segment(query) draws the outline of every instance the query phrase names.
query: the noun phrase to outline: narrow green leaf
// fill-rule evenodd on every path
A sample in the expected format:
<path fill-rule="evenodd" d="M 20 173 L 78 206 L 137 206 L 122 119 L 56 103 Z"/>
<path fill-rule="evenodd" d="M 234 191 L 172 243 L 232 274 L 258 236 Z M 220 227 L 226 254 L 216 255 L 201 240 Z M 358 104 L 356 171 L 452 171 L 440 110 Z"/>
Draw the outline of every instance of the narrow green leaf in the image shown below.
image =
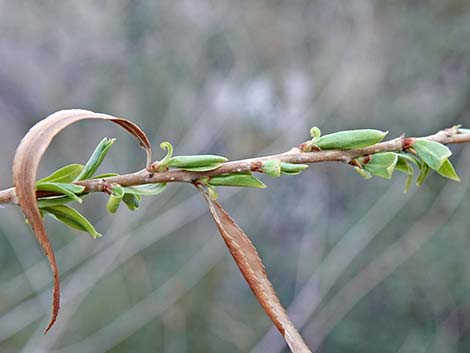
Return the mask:
<path fill-rule="evenodd" d="M 363 167 L 366 171 L 373 175 L 381 177 L 387 179 L 391 178 L 396 165 L 398 160 L 398 155 L 393 152 L 385 152 L 381 153 L 377 153 L 370 156 L 370 160 Z"/>
<path fill-rule="evenodd" d="M 370 173 L 363 169 L 356 166 L 354 168 L 357 173 L 365 179 L 369 179 L 373 176 Z"/>
<path fill-rule="evenodd" d="M 305 164 L 296 164 L 281 162 L 281 166 L 280 164 L 281 169 L 281 173 L 287 175 L 295 175 L 299 174 L 309 166 Z"/>
<path fill-rule="evenodd" d="M 425 162 L 429 167 L 435 170 L 439 170 L 452 153 L 446 146 L 437 142 L 421 139 L 423 140 L 418 140 L 411 146 L 416 152 L 419 158 Z"/>
<path fill-rule="evenodd" d="M 322 149 L 353 149 L 366 147 L 381 142 L 388 133 L 379 130 L 369 129 L 360 129 L 356 130 L 347 130 L 325 135 L 314 141 L 315 145 Z"/>
<path fill-rule="evenodd" d="M 267 186 L 249 172 L 243 172 L 241 173 L 235 173 L 211 177 L 208 182 L 209 185 L 216 186 L 228 186 L 245 187 L 264 188 Z"/>
<path fill-rule="evenodd" d="M 65 183 L 47 182 L 38 182 L 36 185 L 36 190 L 41 191 L 47 191 L 60 193 L 65 195 L 71 198 L 80 203 L 82 202 L 82 199 L 76 195 L 82 193 L 86 187 L 78 185 Z"/>
<path fill-rule="evenodd" d="M 159 144 L 162 149 L 166 150 L 166 154 L 164 158 L 158 162 L 154 163 L 152 166 L 156 172 L 163 171 L 168 169 L 168 164 L 172 156 L 173 152 L 173 148 L 172 144 L 166 141 Z"/>
<path fill-rule="evenodd" d="M 421 186 L 429 173 L 431 169 L 429 167 L 426 163 L 421 163 L 419 167 L 420 167 L 420 172 L 419 174 L 416 182 L 417 186 Z"/>
<path fill-rule="evenodd" d="M 59 197 L 42 198 L 38 200 L 38 206 L 41 210 L 41 208 L 56 206 L 59 205 L 63 205 L 68 203 L 74 201 L 74 199 L 67 196 L 57 196 Z"/>
<path fill-rule="evenodd" d="M 310 134 L 313 139 L 313 142 L 317 141 L 321 136 L 321 130 L 317 127 L 315 126 L 310 129 Z"/>
<path fill-rule="evenodd" d="M 125 189 L 121 185 L 115 184 L 111 186 L 111 191 L 113 196 L 122 198 L 123 197 L 125 193 Z"/>
<path fill-rule="evenodd" d="M 94 175 L 96 171 L 103 161 L 108 151 L 115 141 L 116 139 L 112 139 L 104 138 L 98 145 L 95 149 L 81 172 L 75 180 L 81 180 L 88 179 Z"/>
<path fill-rule="evenodd" d="M 279 177 L 281 174 L 281 161 L 279 160 L 269 160 L 265 162 L 264 161 L 262 168 L 261 167 L 262 172 L 272 177 Z"/>
<path fill-rule="evenodd" d="M 420 163 L 421 163 L 414 155 L 407 153 L 399 153 L 398 155 L 400 159 L 403 159 L 407 161 L 412 163 L 418 167 L 419 167 Z"/>
<path fill-rule="evenodd" d="M 117 176 L 120 174 L 114 173 L 103 173 L 105 174 L 101 174 L 90 177 L 89 179 L 103 179 L 111 177 Z"/>
<path fill-rule="evenodd" d="M 212 164 L 203 166 L 195 167 L 179 167 L 179 169 L 196 172 L 202 172 L 214 170 L 220 167 L 221 165 L 221 163 L 215 163 L 217 164 Z"/>
<path fill-rule="evenodd" d="M 440 175 L 452 180 L 460 182 L 460 179 L 450 161 L 447 159 L 441 167 L 441 168 L 436 171 L 440 174 Z"/>
<path fill-rule="evenodd" d="M 401 154 L 398 154 L 398 160 L 395 169 L 403 173 L 407 174 L 407 179 L 404 192 L 407 193 L 412 183 L 414 174 L 414 170 L 412 166 L 409 164 L 409 160 Z"/>
<path fill-rule="evenodd" d="M 134 186 L 123 187 L 124 190 L 126 194 L 132 194 L 146 196 L 151 196 L 156 195 L 160 193 L 165 189 L 167 184 L 165 183 L 157 183 L 155 184 L 146 184 L 142 185 Z"/>
<path fill-rule="evenodd" d="M 139 208 L 139 201 L 137 196 L 133 194 L 125 194 L 122 199 L 122 200 L 126 205 L 130 211 L 133 211 Z"/>
<path fill-rule="evenodd" d="M 218 196 L 218 194 L 215 188 L 216 187 L 210 186 L 212 185 L 207 185 L 207 189 L 209 198 L 212 200 L 217 200 Z"/>
<path fill-rule="evenodd" d="M 59 169 L 50 175 L 37 181 L 37 183 L 52 182 L 69 183 L 75 180 L 82 170 L 84 166 L 80 164 L 70 164 Z"/>
<path fill-rule="evenodd" d="M 116 184 L 111 187 L 111 192 L 112 192 L 109 198 L 106 206 L 108 211 L 113 214 L 116 213 L 125 194 L 125 192 L 124 188 L 119 185 Z"/>
<path fill-rule="evenodd" d="M 213 165 L 222 163 L 228 161 L 228 159 L 222 156 L 212 155 L 191 155 L 187 156 L 179 156 L 171 157 L 168 164 L 169 167 L 180 168 L 184 168 L 201 167 Z"/>
<path fill-rule="evenodd" d="M 117 197 L 113 195 L 110 195 L 106 207 L 109 213 L 114 214 L 116 213 L 120 205 L 121 200 L 122 202 L 122 197 Z"/>
<path fill-rule="evenodd" d="M 42 208 L 42 211 L 50 214 L 57 220 L 62 222 L 72 228 L 76 229 L 80 231 L 88 232 L 93 238 L 97 238 L 102 236 L 102 234 L 98 233 L 90 222 L 82 215 L 76 210 L 67 206 L 63 205 L 59 205 L 55 206 Z"/>

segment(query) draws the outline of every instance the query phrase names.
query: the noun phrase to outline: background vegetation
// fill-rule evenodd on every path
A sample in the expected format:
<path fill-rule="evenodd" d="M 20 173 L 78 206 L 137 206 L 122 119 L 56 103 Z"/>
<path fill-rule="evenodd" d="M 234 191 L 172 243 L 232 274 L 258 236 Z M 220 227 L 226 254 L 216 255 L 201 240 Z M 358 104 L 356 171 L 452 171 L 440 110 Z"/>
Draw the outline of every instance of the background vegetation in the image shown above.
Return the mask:
<path fill-rule="evenodd" d="M 390 131 L 390 135 L 423 135 L 457 123 L 470 124 L 470 4 L 466 1 L 357 0 L 279 1 L 135 1 L 15 2 L 0 0 L 0 171 L 0 188 L 11 187 L 11 162 L 21 137 L 36 122 L 57 109 L 78 107 L 130 118 L 147 131 L 156 149 L 161 140 L 171 140 L 178 154 L 214 153 L 234 159 L 283 151 L 307 139 L 310 126 L 317 125 L 326 133 L 351 128 L 376 128 Z M 419 192 L 402 193 L 404 177 L 398 175 L 390 182 L 375 178 L 366 182 L 347 167 L 337 164 L 317 164 L 297 177 L 265 178 L 268 190 L 220 190 L 220 199 L 256 244 L 274 285 L 310 347 L 324 353 L 470 352 L 470 194 L 470 150 L 452 146 L 462 183 L 449 182 L 439 177 L 429 178 Z M 226 352 L 286 352 L 283 341 L 250 292 L 219 237 L 200 196 L 189 185 L 170 185 L 164 193 L 143 203 L 141 210 L 132 214 L 122 206 L 117 216 L 106 215 L 104 195 L 91 195 L 84 211 L 105 236 L 98 240 L 48 221 L 49 234 L 57 252 L 63 280 L 63 304 L 58 324 L 45 338 L 41 336 L 50 311 L 50 271 L 29 227 L 24 224 L 20 208 L 8 207 L 0 210 L 0 352 Z M 86 122 L 65 130 L 54 142 L 42 163 L 40 176 L 71 162 L 84 162 L 102 136 L 118 137 L 102 170 L 132 171 L 143 167 L 143 153 L 130 136 L 106 123 Z"/>

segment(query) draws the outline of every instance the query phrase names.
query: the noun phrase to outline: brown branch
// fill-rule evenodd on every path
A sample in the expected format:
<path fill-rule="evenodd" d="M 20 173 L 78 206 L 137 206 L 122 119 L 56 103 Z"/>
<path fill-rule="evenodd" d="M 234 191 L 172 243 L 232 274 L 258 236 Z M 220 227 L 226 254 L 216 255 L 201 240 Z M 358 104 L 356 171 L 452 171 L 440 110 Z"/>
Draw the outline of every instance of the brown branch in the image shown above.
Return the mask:
<path fill-rule="evenodd" d="M 277 159 L 283 162 L 298 164 L 310 164 L 322 162 L 340 162 L 349 163 L 355 158 L 388 151 L 403 151 L 417 139 L 424 139 L 446 144 L 470 143 L 470 134 L 460 134 L 457 128 L 449 128 L 440 131 L 435 134 L 420 138 L 410 137 L 400 137 L 360 149 L 344 150 L 328 150 L 308 152 L 302 152 L 299 147 L 295 147 L 284 153 L 273 155 L 226 162 L 216 169 L 208 172 L 191 172 L 178 169 L 154 173 L 150 173 L 146 169 L 133 173 L 102 179 L 77 181 L 76 184 L 84 186 L 86 192 L 103 192 L 111 184 L 119 184 L 123 186 L 131 186 L 155 183 L 183 182 L 192 183 L 200 178 L 238 172 L 260 172 L 260 163 L 270 160 Z M 10 203 L 17 204 L 14 187 L 0 191 L 0 204 Z M 53 196 L 54 193 L 37 193 L 37 197 Z"/>

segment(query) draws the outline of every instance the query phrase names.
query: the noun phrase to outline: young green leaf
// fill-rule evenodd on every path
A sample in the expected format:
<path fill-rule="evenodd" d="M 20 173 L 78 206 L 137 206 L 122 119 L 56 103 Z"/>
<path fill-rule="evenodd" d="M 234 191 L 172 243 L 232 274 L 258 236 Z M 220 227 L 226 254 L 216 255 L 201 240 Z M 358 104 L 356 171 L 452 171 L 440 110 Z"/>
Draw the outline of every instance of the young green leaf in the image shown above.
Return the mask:
<path fill-rule="evenodd" d="M 135 186 L 131 186 L 123 187 L 124 190 L 126 194 L 132 194 L 146 196 L 151 196 L 156 195 L 160 193 L 166 188 L 167 184 L 165 183 L 157 183 L 155 184 L 147 184 Z"/>
<path fill-rule="evenodd" d="M 125 194 L 122 199 L 122 200 L 126 205 L 130 211 L 133 211 L 139 208 L 139 200 L 137 195 L 133 194 Z"/>
<path fill-rule="evenodd" d="M 216 187 L 210 186 L 212 185 L 207 185 L 207 193 L 210 200 L 217 200 L 218 196 L 218 194 L 215 188 Z"/>
<path fill-rule="evenodd" d="M 83 165 L 79 164 L 71 164 L 57 170 L 50 175 L 37 181 L 37 183 L 51 182 L 70 183 L 74 181 L 78 176 L 84 167 Z"/>
<path fill-rule="evenodd" d="M 398 160 L 395 169 L 403 173 L 407 174 L 407 179 L 404 192 L 407 193 L 412 183 L 414 172 L 414 171 L 413 167 L 409 164 L 408 159 L 401 154 L 398 154 Z"/>
<path fill-rule="evenodd" d="M 166 154 L 164 158 L 163 159 L 159 161 L 154 163 L 151 167 L 153 171 L 158 172 L 163 171 L 168 169 L 168 164 L 172 156 L 173 152 L 173 148 L 172 144 L 166 141 L 165 141 L 160 144 L 160 147 L 165 150 L 166 150 Z"/>
<path fill-rule="evenodd" d="M 422 162 L 417 159 L 414 155 L 406 153 L 399 153 L 399 158 L 407 161 L 412 163 L 416 166 L 419 167 Z"/>
<path fill-rule="evenodd" d="M 202 172 L 214 170 L 220 167 L 221 165 L 221 163 L 217 163 L 215 164 L 211 164 L 203 166 L 195 167 L 179 167 L 179 169 L 195 172 Z"/>
<path fill-rule="evenodd" d="M 125 192 L 124 188 L 119 185 L 116 184 L 111 187 L 111 194 L 109 198 L 106 206 L 108 211 L 113 214 L 116 213 L 125 194 Z"/>
<path fill-rule="evenodd" d="M 272 177 L 279 177 L 281 174 L 281 161 L 279 160 L 269 160 L 265 162 L 264 161 L 262 168 L 261 167 L 262 172 Z"/>
<path fill-rule="evenodd" d="M 426 163 L 422 163 L 419 165 L 420 171 L 416 183 L 417 186 L 421 186 L 429 173 L 431 169 L 430 168 Z"/>
<path fill-rule="evenodd" d="M 422 139 L 416 141 L 411 147 L 415 150 L 419 158 L 431 168 L 435 170 L 439 170 L 445 162 L 453 153 L 444 145 L 437 142 Z"/>
<path fill-rule="evenodd" d="M 223 175 L 214 176 L 208 179 L 208 184 L 214 186 L 228 186 L 245 187 L 264 188 L 267 186 L 249 172 L 243 172 L 241 173 L 235 173 Z"/>
<path fill-rule="evenodd" d="M 115 141 L 115 139 L 104 138 L 97 146 L 87 162 L 85 166 L 81 172 L 75 180 L 81 180 L 88 179 L 94 175 L 96 171 L 103 161 L 108 151 Z"/>
<path fill-rule="evenodd" d="M 63 205 L 58 205 L 56 206 L 42 208 L 42 211 L 50 214 L 56 219 L 71 227 L 80 231 L 87 232 L 94 238 L 102 237 L 102 234 L 98 233 L 90 222 L 82 215 L 76 210 L 67 206 Z"/>
<path fill-rule="evenodd" d="M 452 180 L 460 182 L 460 179 L 450 161 L 447 159 L 441 167 L 441 168 L 436 171 L 440 174 L 440 175 Z"/>
<path fill-rule="evenodd" d="M 57 197 L 52 197 L 42 198 L 38 200 L 38 206 L 41 210 L 41 208 L 56 206 L 59 205 L 63 205 L 76 200 L 67 196 L 59 196 Z M 84 195 L 80 197 L 84 197 L 86 195 Z"/>
<path fill-rule="evenodd" d="M 103 173 L 105 174 L 101 174 L 90 177 L 89 179 L 103 179 L 111 177 L 117 176 L 120 174 L 114 173 Z"/>
<path fill-rule="evenodd" d="M 370 156 L 370 160 L 363 166 L 364 170 L 365 170 L 371 174 L 377 176 L 387 179 L 391 178 L 396 165 L 398 160 L 398 155 L 393 152 L 384 152 L 382 153 L 377 153 Z"/>
<path fill-rule="evenodd" d="M 356 172 L 366 180 L 372 178 L 372 175 L 370 173 L 363 169 L 359 167 L 355 166 L 354 168 Z"/>
<path fill-rule="evenodd" d="M 86 187 L 78 185 L 65 183 L 49 182 L 38 182 L 36 185 L 36 190 L 41 191 L 46 191 L 55 192 L 63 194 L 80 203 L 82 202 L 82 199 L 76 195 L 82 193 Z"/>
<path fill-rule="evenodd" d="M 122 202 L 122 197 L 117 197 L 111 194 L 106 205 L 106 207 L 109 213 L 114 214 L 116 213 L 120 205 L 121 200 Z"/>
<path fill-rule="evenodd" d="M 314 142 L 318 140 L 321 136 L 321 130 L 317 127 L 315 126 L 310 129 L 310 134 L 313 140 L 312 141 Z"/>
<path fill-rule="evenodd" d="M 179 156 L 171 157 L 168 164 L 169 167 L 184 169 L 185 168 L 204 167 L 222 163 L 228 161 L 228 159 L 222 156 L 212 155 L 190 155 L 188 156 Z"/>
<path fill-rule="evenodd" d="M 369 129 L 359 129 L 357 130 L 346 130 L 322 136 L 315 141 L 315 145 L 324 150 L 331 149 L 353 149 L 366 147 L 381 142 L 388 133 L 379 130 Z"/>
<path fill-rule="evenodd" d="M 305 164 L 296 164 L 281 162 L 281 166 L 280 164 L 281 169 L 281 173 L 287 175 L 297 175 L 299 174 L 309 166 Z"/>

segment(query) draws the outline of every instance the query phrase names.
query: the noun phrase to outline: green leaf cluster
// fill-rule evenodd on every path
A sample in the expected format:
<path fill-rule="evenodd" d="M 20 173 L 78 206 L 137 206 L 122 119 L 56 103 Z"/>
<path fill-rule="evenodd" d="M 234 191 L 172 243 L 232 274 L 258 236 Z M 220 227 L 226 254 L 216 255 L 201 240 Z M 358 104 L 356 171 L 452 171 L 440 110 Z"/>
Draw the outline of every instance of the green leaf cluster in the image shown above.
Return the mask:
<path fill-rule="evenodd" d="M 95 175 L 96 172 L 106 156 L 107 152 L 114 143 L 115 139 L 104 138 L 96 147 L 85 165 L 77 164 L 71 164 L 57 170 L 50 175 L 37 181 L 35 190 L 59 194 L 59 196 L 43 197 L 38 200 L 38 206 L 42 214 L 48 214 L 57 220 L 75 229 L 89 233 L 94 239 L 101 236 L 87 219 L 75 209 L 65 204 L 75 201 L 81 204 L 83 199 L 86 195 L 84 187 L 73 183 L 74 182 L 87 179 L 100 179 L 119 175 L 115 173 L 110 173 Z M 123 187 L 117 184 L 113 184 L 109 189 L 110 196 L 107 205 L 108 212 L 115 213 L 119 207 L 120 203 L 124 202 L 131 211 L 138 209 L 142 196 L 155 195 L 163 191 L 166 186 L 165 182 L 160 184 L 152 184 L 129 187 Z"/>
<path fill-rule="evenodd" d="M 366 178 L 376 176 L 388 179 L 392 177 L 394 171 L 397 170 L 407 175 L 407 179 L 405 187 L 405 192 L 410 188 L 413 179 L 414 173 L 413 165 L 420 171 L 416 181 L 417 186 L 421 186 L 431 170 L 434 170 L 442 176 L 455 181 L 460 181 L 460 179 L 451 163 L 449 158 L 453 153 L 444 145 L 438 142 L 422 139 L 415 141 L 407 152 L 385 152 L 373 154 L 367 157 L 356 158 L 361 167 L 356 166 L 356 171 L 362 176 Z"/>

